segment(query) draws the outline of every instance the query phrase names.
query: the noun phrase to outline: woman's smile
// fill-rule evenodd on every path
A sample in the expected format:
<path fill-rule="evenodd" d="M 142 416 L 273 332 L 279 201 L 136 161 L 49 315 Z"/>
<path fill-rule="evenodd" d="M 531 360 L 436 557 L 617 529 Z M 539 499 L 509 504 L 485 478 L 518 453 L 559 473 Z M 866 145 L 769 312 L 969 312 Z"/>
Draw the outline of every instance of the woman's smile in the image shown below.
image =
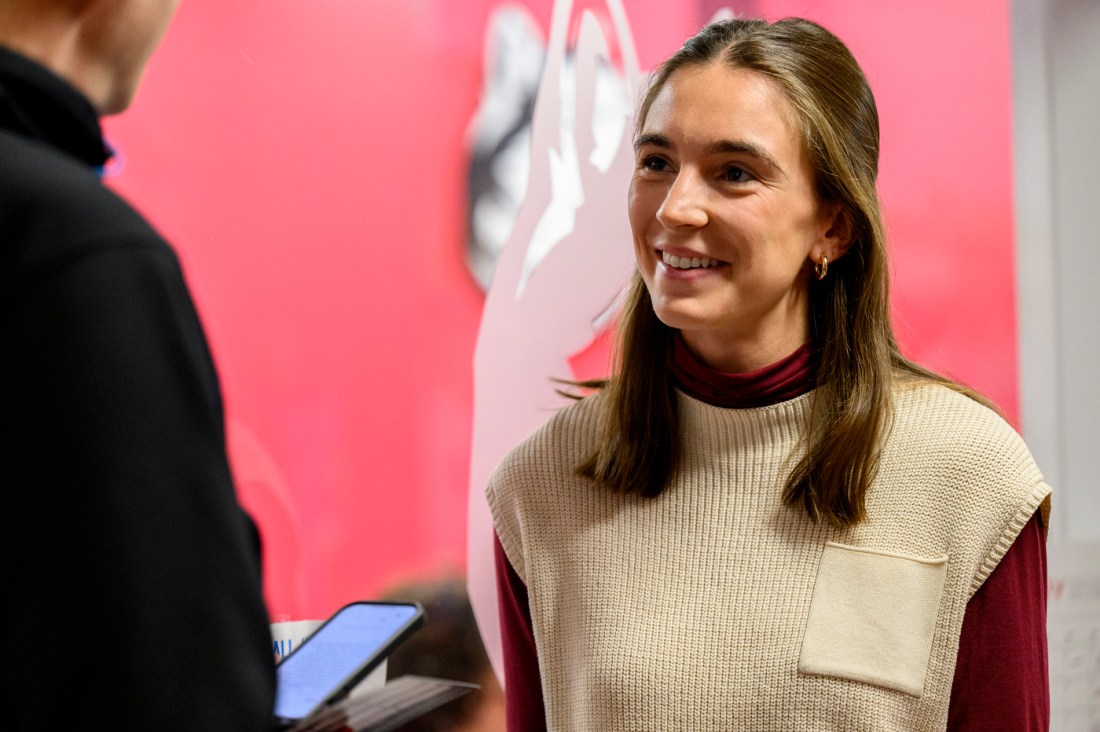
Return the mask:
<path fill-rule="evenodd" d="M 725 263 L 719 260 L 710 258 L 705 256 L 679 256 L 662 251 L 662 259 L 664 264 L 673 269 L 689 270 L 689 269 L 718 267 Z"/>
<path fill-rule="evenodd" d="M 713 278 L 729 268 L 729 263 L 718 259 L 703 255 L 688 253 L 675 254 L 668 251 L 657 250 L 656 254 L 659 259 L 656 272 L 657 276 L 673 281 L 684 282 L 695 282 L 708 278 Z"/>

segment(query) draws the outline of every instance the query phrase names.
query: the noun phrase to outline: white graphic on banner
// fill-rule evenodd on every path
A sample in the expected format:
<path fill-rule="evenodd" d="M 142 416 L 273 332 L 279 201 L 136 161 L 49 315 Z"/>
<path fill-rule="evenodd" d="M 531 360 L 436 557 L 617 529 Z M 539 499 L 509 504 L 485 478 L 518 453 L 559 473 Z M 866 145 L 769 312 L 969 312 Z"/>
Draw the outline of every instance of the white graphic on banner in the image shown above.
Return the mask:
<path fill-rule="evenodd" d="M 641 78 L 632 37 L 621 1 L 607 0 L 603 19 L 584 9 L 577 25 L 571 0 L 555 3 L 544 69 L 536 97 L 531 130 L 531 158 L 526 194 L 494 273 L 486 301 L 475 354 L 475 383 L 468 528 L 468 572 L 471 599 L 491 662 L 501 677 L 501 651 L 493 563 L 493 528 L 483 491 L 494 467 L 512 447 L 543 424 L 562 403 L 552 379 L 571 379 L 569 358 L 587 348 L 605 329 L 619 294 L 629 277 L 634 261 L 624 199 L 633 165 L 631 112 Z M 575 39 L 570 38 L 570 28 L 577 28 Z"/>

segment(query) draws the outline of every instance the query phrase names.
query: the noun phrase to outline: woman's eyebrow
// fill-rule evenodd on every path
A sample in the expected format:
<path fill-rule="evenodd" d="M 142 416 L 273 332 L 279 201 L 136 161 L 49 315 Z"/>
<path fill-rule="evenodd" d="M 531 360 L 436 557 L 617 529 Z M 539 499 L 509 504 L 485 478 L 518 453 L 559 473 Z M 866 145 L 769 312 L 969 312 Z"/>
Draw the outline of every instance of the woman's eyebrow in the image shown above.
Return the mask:
<path fill-rule="evenodd" d="M 633 146 L 636 151 L 645 146 L 653 146 L 665 149 L 672 149 L 672 144 L 666 136 L 655 133 L 647 133 L 638 136 L 634 141 Z"/>
<path fill-rule="evenodd" d="M 707 152 L 713 154 L 745 154 L 760 160 L 785 177 L 785 172 L 777 160 L 761 146 L 753 142 L 745 141 L 720 140 L 708 145 Z"/>

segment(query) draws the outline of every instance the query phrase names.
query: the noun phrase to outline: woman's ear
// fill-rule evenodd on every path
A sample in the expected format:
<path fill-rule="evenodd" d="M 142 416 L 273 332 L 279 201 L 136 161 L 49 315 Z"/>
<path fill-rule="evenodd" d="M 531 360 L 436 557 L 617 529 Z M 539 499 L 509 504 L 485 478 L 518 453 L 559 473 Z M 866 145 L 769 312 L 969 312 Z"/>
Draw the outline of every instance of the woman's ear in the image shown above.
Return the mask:
<path fill-rule="evenodd" d="M 818 247 L 819 253 L 828 257 L 829 262 L 834 262 L 846 253 L 851 244 L 854 233 L 854 226 L 850 215 L 844 206 L 839 202 L 829 202 L 822 205 L 822 232 Z"/>

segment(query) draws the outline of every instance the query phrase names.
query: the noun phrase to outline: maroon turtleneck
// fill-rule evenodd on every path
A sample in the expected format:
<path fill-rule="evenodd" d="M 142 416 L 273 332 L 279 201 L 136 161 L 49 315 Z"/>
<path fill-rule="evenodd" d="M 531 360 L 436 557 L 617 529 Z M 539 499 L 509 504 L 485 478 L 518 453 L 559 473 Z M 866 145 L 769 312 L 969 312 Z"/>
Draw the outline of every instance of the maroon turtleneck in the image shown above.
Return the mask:
<path fill-rule="evenodd" d="M 1049 687 L 1046 638 L 1046 553 L 1040 518 L 1033 516 L 990 577 L 968 603 L 964 619 L 949 712 L 948 730 L 952 732 L 992 732 L 1009 729 L 1025 732 L 1044 732 L 1049 729 Z M 678 337 L 673 358 L 673 376 L 679 389 L 691 397 L 721 408 L 757 408 L 779 403 L 809 392 L 814 386 L 816 351 L 807 343 L 782 360 L 757 371 L 740 374 L 717 372 L 698 361 Z M 546 729 L 541 681 L 526 586 L 512 568 L 497 537 L 495 555 L 503 645 L 508 728 L 509 732 L 535 732 Z"/>
<path fill-rule="evenodd" d="M 673 358 L 673 377 L 678 387 L 688 395 L 712 405 L 727 408 L 753 408 L 769 406 L 800 396 L 813 388 L 817 362 L 815 351 L 808 342 L 783 359 L 756 371 L 745 373 L 726 373 L 710 369 L 692 355 L 681 337 L 676 337 Z"/>

